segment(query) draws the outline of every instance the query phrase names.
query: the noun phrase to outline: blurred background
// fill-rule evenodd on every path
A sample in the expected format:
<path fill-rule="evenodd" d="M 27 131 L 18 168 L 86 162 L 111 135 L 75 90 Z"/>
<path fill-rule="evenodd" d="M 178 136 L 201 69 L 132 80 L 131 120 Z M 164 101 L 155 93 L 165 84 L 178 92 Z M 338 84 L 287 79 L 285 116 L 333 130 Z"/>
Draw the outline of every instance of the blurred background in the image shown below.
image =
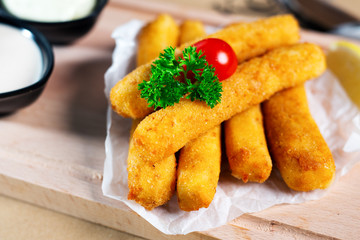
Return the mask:
<path fill-rule="evenodd" d="M 225 13 L 249 15 L 257 14 L 267 16 L 278 12 L 282 12 L 284 10 L 277 6 L 276 2 L 285 2 L 287 1 L 269 0 L 196 0 L 198 1 L 190 0 L 153 0 L 151 1 L 166 2 L 174 2 L 182 5 L 186 5 L 195 7 L 201 9 L 213 9 Z M 327 2 L 326 1 L 339 8 L 349 12 L 349 13 L 360 16 L 360 1 L 356 0 L 319 0 Z"/>
<path fill-rule="evenodd" d="M 172 2 L 183 5 L 192 6 L 199 9 L 212 9 L 223 13 L 230 14 L 237 14 L 253 16 L 254 14 L 258 15 L 267 16 L 272 15 L 278 13 L 284 12 L 284 9 L 278 6 L 277 2 L 289 2 L 285 0 L 195 0 L 153 0 L 151 1 L 164 2 Z M 322 1 L 328 2 L 336 7 L 348 12 L 353 15 L 360 17 L 360 1 L 356 0 L 319 0 Z"/>
<path fill-rule="evenodd" d="M 188 0 L 173 0 L 169 1 L 163 0 L 155 0 L 159 2 L 173 2 L 182 5 L 192 6 L 197 9 L 209 9 L 214 10 L 223 14 L 241 15 L 242 16 L 252 17 L 256 16 L 261 17 L 265 17 L 277 14 L 288 13 L 290 12 L 296 16 L 300 22 L 302 27 L 320 31 L 339 33 L 349 37 L 355 33 L 352 32 L 356 31 L 357 38 L 360 39 L 360 32 L 359 28 L 360 16 L 360 1 L 356 0 L 200 0 L 196 1 Z M 349 22 L 356 22 L 356 29 L 353 28 L 344 30 L 343 25 L 341 30 L 337 29 L 339 24 L 347 23 Z"/>

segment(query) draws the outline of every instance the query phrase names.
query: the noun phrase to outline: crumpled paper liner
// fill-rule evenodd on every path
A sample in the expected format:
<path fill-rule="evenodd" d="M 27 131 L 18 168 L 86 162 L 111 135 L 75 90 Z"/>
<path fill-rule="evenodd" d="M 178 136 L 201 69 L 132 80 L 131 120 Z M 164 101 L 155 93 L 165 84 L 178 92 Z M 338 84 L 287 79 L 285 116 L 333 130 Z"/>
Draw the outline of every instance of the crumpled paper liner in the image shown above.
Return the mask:
<path fill-rule="evenodd" d="M 175 195 L 168 204 L 149 211 L 133 201 L 127 200 L 128 187 L 127 182 L 127 159 L 129 135 L 131 120 L 122 118 L 112 111 L 109 105 L 107 113 L 107 137 L 105 143 L 106 155 L 102 187 L 103 195 L 123 202 L 159 230 L 166 234 L 185 234 L 195 231 L 202 231 L 223 225 L 244 213 L 257 212 L 278 204 L 285 203 L 293 204 L 321 198 L 329 190 L 317 190 L 309 192 L 297 192 L 289 189 L 283 181 L 278 170 L 274 168 L 269 179 L 263 184 L 243 182 L 231 176 L 227 168 L 227 164 L 223 164 L 219 182 L 215 196 L 211 204 L 208 208 L 193 212 L 184 212 L 179 209 Z M 307 82 L 306 87 L 310 110 L 333 154 L 336 164 L 336 177 L 334 183 L 341 176 L 347 173 L 360 159 L 360 114 L 358 109 L 349 99 L 335 77 L 327 70 L 321 77 Z M 136 35 L 143 25 L 141 21 L 133 20 L 115 29 L 112 35 L 116 42 L 116 47 L 113 53 L 113 62 L 105 75 L 105 94 L 109 96 L 110 89 L 121 79 L 135 67 Z"/>

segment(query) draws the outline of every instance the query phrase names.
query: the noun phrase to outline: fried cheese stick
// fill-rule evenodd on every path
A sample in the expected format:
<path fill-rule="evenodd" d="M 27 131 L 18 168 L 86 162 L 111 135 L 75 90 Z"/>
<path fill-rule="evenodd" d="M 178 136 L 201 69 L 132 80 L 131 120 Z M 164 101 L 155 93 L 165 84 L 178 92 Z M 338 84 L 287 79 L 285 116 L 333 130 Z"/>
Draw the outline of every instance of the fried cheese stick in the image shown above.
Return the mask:
<path fill-rule="evenodd" d="M 177 172 L 177 195 L 180 209 L 187 211 L 194 211 L 204 207 L 207 208 L 213 200 L 218 182 L 220 172 L 221 158 L 221 127 L 217 126 L 201 136 L 189 142 L 180 150 L 179 161 Z M 181 26 L 180 43 L 187 42 L 205 35 L 205 30 L 203 24 L 197 21 L 185 21 Z"/>
<path fill-rule="evenodd" d="M 128 198 L 130 200 L 134 200 L 149 211 L 156 207 L 164 204 L 170 200 L 175 191 L 176 175 L 176 159 L 174 154 L 153 164 L 149 162 L 144 162 L 139 159 L 138 155 L 134 154 L 134 148 L 133 139 L 131 135 L 130 139 L 128 158 L 128 185 L 129 189 Z M 132 134 L 141 120 L 133 120 L 131 132 Z"/>
<path fill-rule="evenodd" d="M 225 122 L 224 126 L 225 130 L 225 137 L 226 151 L 232 175 L 246 183 L 248 181 L 262 183 L 269 177 L 272 169 L 272 161 L 267 146 L 263 124 L 263 117 L 261 111 L 260 105 L 258 104 L 234 116 Z"/>
<path fill-rule="evenodd" d="M 189 142 L 182 148 L 180 152 L 177 176 L 177 195 L 180 209 L 187 211 L 194 211 L 203 208 L 207 208 L 213 200 L 218 182 L 219 178 L 221 161 L 221 128 L 220 125 L 212 129 L 194 140 Z"/>
<path fill-rule="evenodd" d="M 305 43 L 287 47 L 282 47 L 273 50 L 261 57 L 254 58 L 238 66 L 237 70 L 232 76 L 222 83 L 223 90 L 221 102 L 212 109 L 203 102 L 195 101 L 184 99 L 177 104 L 155 112 L 146 117 L 138 126 L 134 133 L 133 138 L 136 151 L 140 159 L 154 163 L 159 161 L 169 156 L 177 151 L 188 142 L 193 139 L 208 131 L 222 122 L 229 119 L 236 114 L 245 110 L 251 106 L 258 104 L 267 99 L 276 92 L 296 85 L 304 82 L 309 79 L 319 76 L 325 69 L 325 59 L 322 51 L 318 46 L 311 44 Z"/>
<path fill-rule="evenodd" d="M 206 32 L 203 24 L 201 21 L 189 20 L 185 20 L 180 26 L 180 45 L 189 42 L 197 40 L 206 35 Z"/>
<path fill-rule="evenodd" d="M 283 15 L 260 20 L 245 24 L 237 24 L 223 29 L 213 34 L 208 35 L 207 37 L 218 38 L 223 40 L 230 44 L 237 55 L 238 63 L 264 53 L 269 50 L 277 47 L 296 43 L 299 39 L 299 27 L 297 21 L 290 15 Z M 149 81 L 151 72 L 151 63 L 147 63 L 137 68 L 126 76 L 113 87 L 110 94 L 110 100 L 113 110 L 124 117 L 139 118 L 143 118 L 154 110 L 148 107 L 147 101 L 140 97 L 140 92 L 137 85 L 144 80 Z M 193 43 L 185 43 L 176 50 L 176 56 L 179 57 L 184 48 Z"/>
<path fill-rule="evenodd" d="M 276 94 L 267 101 L 263 103 L 263 109 L 265 126 L 267 138 L 271 155 L 275 161 L 278 168 L 285 182 L 291 189 L 299 191 L 308 191 L 320 188 L 321 189 L 327 188 L 331 183 L 334 177 L 335 171 L 335 164 L 331 153 L 315 122 L 312 117 L 308 107 L 304 85 L 302 85 L 282 91 Z"/>
<path fill-rule="evenodd" d="M 135 201 L 147 209 L 150 210 L 167 202 L 174 193 L 175 189 L 176 175 L 176 159 L 174 154 L 156 164 L 143 163 L 133 152 L 133 144 L 131 138 L 130 139 L 128 158 L 128 186 L 129 188 L 128 199 Z M 157 19 L 146 25 L 141 31 L 138 38 L 137 64 L 140 65 L 144 64 L 150 61 L 162 51 L 167 46 L 177 46 L 177 39 L 179 34 L 179 30 L 173 19 L 168 15 L 159 15 Z M 131 135 L 140 121 L 139 119 L 133 121 L 131 132 Z M 166 32 L 170 26 L 175 31 Z"/>
<path fill-rule="evenodd" d="M 120 114 L 125 117 L 131 117 L 134 119 L 142 119 L 149 113 L 153 111 L 153 108 L 148 108 L 146 100 L 140 98 L 140 92 L 138 89 L 138 85 L 145 78 L 141 75 L 144 74 L 149 80 L 151 61 L 158 57 L 161 52 L 167 47 L 171 46 L 174 47 L 178 46 L 179 36 L 180 31 L 179 27 L 171 16 L 167 14 L 161 14 L 153 21 L 149 23 L 141 29 L 138 38 L 137 70 L 138 68 L 141 73 L 138 79 L 132 79 L 124 78 L 116 84 L 116 90 L 112 90 L 110 94 L 110 102 L 117 104 L 121 104 L 121 109 L 123 109 L 124 114 Z M 147 113 L 141 114 L 131 114 L 131 112 L 137 113 L 142 112 L 144 108 L 147 109 Z"/>
<path fill-rule="evenodd" d="M 179 27 L 171 16 L 167 14 L 160 14 L 155 20 L 149 23 L 141 29 L 138 38 L 138 49 L 137 62 L 137 66 L 140 66 L 149 62 L 158 57 L 160 52 L 161 52 L 167 47 L 171 46 L 175 47 L 178 46 L 179 36 Z"/>

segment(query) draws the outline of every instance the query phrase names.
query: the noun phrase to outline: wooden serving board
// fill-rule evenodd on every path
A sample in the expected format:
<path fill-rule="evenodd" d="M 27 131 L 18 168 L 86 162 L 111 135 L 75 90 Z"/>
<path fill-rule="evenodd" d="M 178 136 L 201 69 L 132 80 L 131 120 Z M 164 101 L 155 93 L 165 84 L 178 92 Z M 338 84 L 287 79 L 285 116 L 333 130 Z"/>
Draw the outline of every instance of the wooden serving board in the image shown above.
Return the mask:
<path fill-rule="evenodd" d="M 357 238 L 360 233 L 360 164 L 356 165 L 345 177 L 341 178 L 326 196 L 320 200 L 294 205 L 279 205 L 261 212 L 243 215 L 221 227 L 204 232 L 192 233 L 187 235 L 169 236 L 161 233 L 123 204 L 103 196 L 101 189 L 103 166 L 105 156 L 104 147 L 107 102 L 104 95 L 104 84 L 103 75 L 110 65 L 114 42 L 109 35 L 118 26 L 134 18 L 149 20 L 161 12 L 168 12 L 179 20 L 188 19 L 198 19 L 207 24 L 220 25 L 237 20 L 253 20 L 248 18 L 221 15 L 215 12 L 194 10 L 168 3 L 155 3 L 142 0 L 135 1 L 113 0 L 108 4 L 95 27 L 89 34 L 74 45 L 54 47 L 55 55 L 55 66 L 54 71 L 44 92 L 34 104 L 14 114 L 0 117 L 0 193 L 57 211 L 150 239 L 266 239 L 270 238 L 281 239 L 296 238 L 300 239 L 333 238 Z M 304 39 L 318 43 L 325 47 L 339 37 L 309 32 L 303 32 Z"/>

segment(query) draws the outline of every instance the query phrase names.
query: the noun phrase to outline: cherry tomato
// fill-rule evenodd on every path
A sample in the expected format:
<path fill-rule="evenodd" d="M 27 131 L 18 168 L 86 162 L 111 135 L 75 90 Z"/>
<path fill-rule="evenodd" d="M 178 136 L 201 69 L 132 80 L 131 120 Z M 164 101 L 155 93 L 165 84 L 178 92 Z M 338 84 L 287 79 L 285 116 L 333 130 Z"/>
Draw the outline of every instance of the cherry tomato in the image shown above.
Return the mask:
<path fill-rule="evenodd" d="M 218 77 L 220 81 L 224 80 L 228 78 L 233 75 L 236 70 L 237 66 L 237 59 L 236 55 L 234 51 L 229 44 L 224 41 L 220 39 L 212 38 L 207 38 L 196 43 L 192 46 L 195 46 L 198 52 L 201 50 L 205 56 L 207 62 L 215 68 L 215 73 Z"/>

